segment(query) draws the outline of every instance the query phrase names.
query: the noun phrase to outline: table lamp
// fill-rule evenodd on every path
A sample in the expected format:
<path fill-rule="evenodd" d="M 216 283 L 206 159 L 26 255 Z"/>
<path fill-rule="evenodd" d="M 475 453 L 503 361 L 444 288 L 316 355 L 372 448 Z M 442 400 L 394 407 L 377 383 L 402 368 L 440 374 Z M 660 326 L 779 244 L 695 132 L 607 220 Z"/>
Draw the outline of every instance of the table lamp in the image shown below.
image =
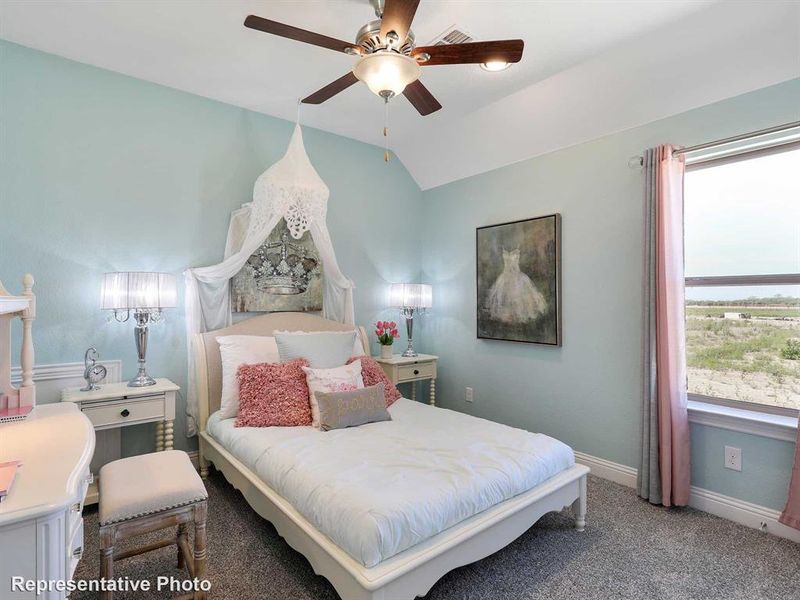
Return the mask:
<path fill-rule="evenodd" d="M 177 300 L 176 278 L 173 274 L 153 272 L 115 272 L 104 274 L 101 297 L 101 307 L 105 310 L 113 310 L 115 319 L 119 322 L 126 322 L 130 317 L 131 310 L 136 322 L 134 332 L 138 358 L 138 374 L 127 383 L 131 387 L 141 387 L 153 385 L 157 382 L 147 374 L 145 365 L 148 331 L 148 324 L 162 320 L 162 309 L 175 307 Z"/>
<path fill-rule="evenodd" d="M 405 318 L 406 322 L 408 343 L 407 348 L 402 354 L 403 357 L 415 357 L 419 355 L 413 348 L 413 321 L 415 313 L 422 313 L 427 309 L 432 307 L 432 286 L 427 284 L 406 284 L 400 283 L 391 285 L 390 294 L 390 302 L 392 307 L 396 307 L 401 309 L 401 313 Z"/>

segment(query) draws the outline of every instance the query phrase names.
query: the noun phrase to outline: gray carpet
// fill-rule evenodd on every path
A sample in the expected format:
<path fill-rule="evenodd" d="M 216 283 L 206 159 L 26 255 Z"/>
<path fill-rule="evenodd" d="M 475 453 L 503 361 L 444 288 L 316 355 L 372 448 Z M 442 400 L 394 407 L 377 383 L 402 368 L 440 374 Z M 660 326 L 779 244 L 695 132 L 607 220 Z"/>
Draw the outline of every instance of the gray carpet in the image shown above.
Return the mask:
<path fill-rule="evenodd" d="M 633 490 L 596 478 L 590 478 L 588 523 L 585 533 L 574 532 L 569 515 L 551 513 L 505 549 L 483 560 L 450 572 L 431 589 L 425 600 L 464 599 L 652 599 L 752 600 L 763 599 L 787 600 L 800 598 L 800 546 L 691 509 L 667 510 L 650 506 L 636 497 Z M 315 575 L 304 557 L 290 548 L 271 525 L 259 517 L 219 473 L 213 472 L 207 483 L 210 496 L 209 539 L 209 577 L 213 585 L 211 597 L 218 599 L 334 600 L 339 597 L 325 578 Z M 175 550 L 164 549 L 116 563 L 117 577 L 148 578 L 154 582 L 159 575 L 183 577 L 175 568 Z M 97 578 L 99 565 L 97 509 L 86 510 L 86 551 L 77 573 L 78 578 Z M 159 598 L 164 594 L 115 594 L 115 598 Z M 73 599 L 95 597 L 74 593 Z"/>

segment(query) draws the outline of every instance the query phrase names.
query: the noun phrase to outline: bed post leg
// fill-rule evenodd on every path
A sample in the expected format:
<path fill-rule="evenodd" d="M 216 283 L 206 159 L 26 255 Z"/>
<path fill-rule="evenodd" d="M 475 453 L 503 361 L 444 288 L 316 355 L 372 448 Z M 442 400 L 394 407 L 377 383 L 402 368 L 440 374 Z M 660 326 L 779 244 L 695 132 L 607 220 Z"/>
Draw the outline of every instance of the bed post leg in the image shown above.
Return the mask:
<path fill-rule="evenodd" d="M 201 438 L 198 449 L 198 464 L 201 478 L 205 480 L 207 479 L 209 470 L 209 464 L 208 460 L 204 456 L 203 442 Z"/>
<path fill-rule="evenodd" d="M 587 477 L 585 474 L 579 481 L 579 496 L 572 504 L 572 510 L 574 517 L 576 530 L 580 532 L 584 531 L 586 523 L 587 499 Z"/>

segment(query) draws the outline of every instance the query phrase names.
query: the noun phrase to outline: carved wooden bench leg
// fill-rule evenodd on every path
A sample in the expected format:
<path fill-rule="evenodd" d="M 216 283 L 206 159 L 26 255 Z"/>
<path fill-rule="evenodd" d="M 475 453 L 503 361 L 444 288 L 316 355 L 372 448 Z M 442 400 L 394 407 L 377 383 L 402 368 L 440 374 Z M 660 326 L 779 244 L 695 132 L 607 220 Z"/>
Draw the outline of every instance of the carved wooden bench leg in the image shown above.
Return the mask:
<path fill-rule="evenodd" d="M 194 577 L 200 580 L 205 579 L 207 567 L 206 529 L 207 507 L 207 502 L 203 501 L 195 505 L 194 510 L 194 525 L 195 529 L 193 558 L 194 562 Z M 194 600 L 206 600 L 207 596 L 206 592 L 199 590 L 194 593 Z"/>
<path fill-rule="evenodd" d="M 107 526 L 100 529 L 101 558 L 100 573 L 101 579 L 110 580 L 114 578 L 114 568 L 113 564 L 114 558 L 115 530 L 115 526 Z M 109 591 L 100 591 L 100 600 L 113 600 L 113 592 Z"/>
<path fill-rule="evenodd" d="M 188 531 L 186 523 L 181 523 L 178 527 L 176 536 L 177 552 L 177 567 L 180 571 L 185 568 L 186 562 L 182 548 L 182 544 L 188 545 Z"/>

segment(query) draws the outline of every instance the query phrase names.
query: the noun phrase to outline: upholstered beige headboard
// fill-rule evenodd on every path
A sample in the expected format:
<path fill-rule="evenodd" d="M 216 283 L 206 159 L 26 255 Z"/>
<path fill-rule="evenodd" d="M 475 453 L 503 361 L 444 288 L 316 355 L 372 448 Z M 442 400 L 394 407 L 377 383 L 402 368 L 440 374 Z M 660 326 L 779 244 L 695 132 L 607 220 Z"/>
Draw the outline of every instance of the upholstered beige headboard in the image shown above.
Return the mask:
<path fill-rule="evenodd" d="M 196 383 L 199 407 L 200 431 L 204 431 L 208 417 L 220 407 L 222 371 L 219 345 L 215 338 L 227 335 L 247 335 L 272 336 L 275 331 L 346 331 L 357 329 L 366 355 L 370 354 L 368 339 L 364 328 L 325 319 L 309 313 L 285 312 L 266 314 L 244 320 L 226 328 L 195 335 L 194 341 L 197 358 Z"/>

